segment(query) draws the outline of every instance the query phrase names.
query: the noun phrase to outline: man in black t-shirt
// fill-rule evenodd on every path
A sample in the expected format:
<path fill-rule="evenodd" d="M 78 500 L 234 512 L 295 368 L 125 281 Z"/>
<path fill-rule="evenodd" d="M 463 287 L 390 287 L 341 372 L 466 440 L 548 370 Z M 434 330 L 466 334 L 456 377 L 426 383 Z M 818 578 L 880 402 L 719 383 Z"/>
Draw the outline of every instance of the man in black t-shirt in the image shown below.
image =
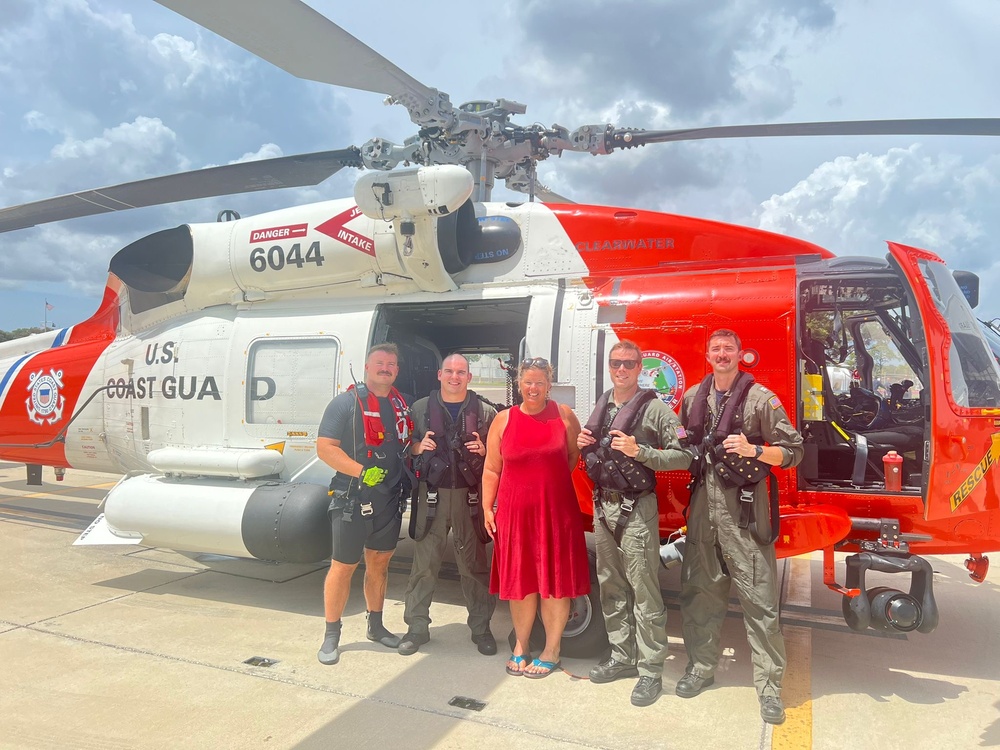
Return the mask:
<path fill-rule="evenodd" d="M 332 558 L 324 589 L 326 632 L 318 657 L 322 664 L 336 664 L 340 656 L 341 617 L 350 592 L 351 578 L 363 554 L 366 561 L 364 590 L 368 615 L 367 638 L 393 649 L 398 647 L 400 639 L 385 628 L 382 619 L 389 561 L 397 544 L 401 523 L 400 498 L 403 481 L 403 457 L 411 428 L 405 400 L 393 386 L 398 373 L 398 351 L 394 344 L 380 344 L 371 349 L 366 359 L 364 388 L 353 388 L 331 400 L 320 423 L 316 445 L 318 457 L 337 472 L 331 483 L 331 502 L 329 511 L 332 533 Z"/>

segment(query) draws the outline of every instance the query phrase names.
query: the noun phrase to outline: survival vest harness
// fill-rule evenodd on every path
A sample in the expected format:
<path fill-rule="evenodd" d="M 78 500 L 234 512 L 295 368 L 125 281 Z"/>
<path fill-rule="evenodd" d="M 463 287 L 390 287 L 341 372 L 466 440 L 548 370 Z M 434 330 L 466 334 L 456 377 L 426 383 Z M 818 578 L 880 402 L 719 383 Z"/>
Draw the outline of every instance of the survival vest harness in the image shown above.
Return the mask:
<path fill-rule="evenodd" d="M 755 458 L 742 457 L 726 452 L 722 445 L 724 437 L 743 430 L 743 405 L 750 389 L 755 381 L 751 374 L 740 370 L 734 382 L 722 401 L 714 425 L 709 428 L 708 399 L 714 388 L 714 374 L 707 375 L 699 385 L 685 428 L 689 436 L 689 444 L 702 447 L 704 459 L 710 462 L 726 487 L 738 487 L 740 491 L 740 517 L 738 523 L 740 528 L 749 528 L 755 540 L 765 546 L 774 542 L 778 535 L 779 519 L 777 488 L 769 465 Z M 760 536 L 753 508 L 754 487 L 765 478 L 768 482 L 770 526 L 769 538 Z M 692 498 L 704 468 L 700 460 L 691 466 L 698 475 L 693 476 L 691 491 Z M 747 436 L 751 444 L 762 444 L 761 436 Z"/>
<path fill-rule="evenodd" d="M 656 397 L 656 392 L 651 390 L 640 390 L 619 409 L 609 425 L 607 417 L 611 402 L 612 388 L 601 395 L 585 427 L 593 436 L 600 436 L 596 445 L 585 449 L 584 458 L 587 474 L 600 489 L 621 495 L 620 514 L 614 532 L 609 527 L 600 502 L 595 502 L 595 515 L 619 546 L 637 497 L 655 486 L 655 472 L 648 467 L 610 447 L 610 430 L 619 430 L 630 436 L 640 423 L 649 404 Z"/>
<path fill-rule="evenodd" d="M 353 384 L 348 387 L 347 392 L 354 391 L 359 404 L 362 408 L 366 445 L 370 447 L 381 445 L 385 438 L 385 427 L 383 423 L 377 397 L 366 387 L 360 389 Z M 405 400 L 395 387 L 391 387 L 388 397 L 393 408 L 396 418 L 395 429 L 400 442 L 405 442 L 413 426 Z M 364 396 L 365 402 L 361 403 Z"/>
<path fill-rule="evenodd" d="M 363 385 L 359 386 L 353 384 L 348 387 L 347 392 L 353 391 L 362 414 L 366 452 L 365 460 L 355 459 L 362 463 L 373 462 L 386 468 L 391 465 L 390 457 L 383 451 L 375 450 L 385 442 L 386 430 L 382 420 L 378 397 Z M 388 397 L 396 418 L 394 426 L 397 438 L 405 447 L 413 427 L 408 407 L 402 395 L 395 387 L 391 387 Z M 359 503 L 361 516 L 367 523 L 374 512 L 373 503 L 365 495 L 363 487 Z M 343 518 L 346 522 L 353 518 L 354 502 L 349 493 L 348 505 L 344 507 Z M 369 529 L 369 534 L 379 530 Z M 405 497 L 400 500 L 405 503 Z M 331 482 L 331 495 L 333 490 Z"/>
<path fill-rule="evenodd" d="M 439 390 L 432 393 L 428 399 L 428 430 L 434 433 L 436 449 L 418 463 L 417 478 L 427 483 L 427 509 L 423 532 L 417 537 L 416 528 L 419 487 L 417 482 L 412 490 L 409 535 L 416 541 L 422 540 L 427 534 L 436 516 L 439 488 L 468 488 L 467 502 L 473 526 L 480 541 L 485 545 L 490 540 L 481 519 L 480 488 L 484 466 L 484 458 L 465 449 L 464 443 L 468 442 L 474 432 L 480 432 L 483 421 L 482 403 L 477 393 L 469 390 L 456 418 L 452 421 L 442 402 Z"/>

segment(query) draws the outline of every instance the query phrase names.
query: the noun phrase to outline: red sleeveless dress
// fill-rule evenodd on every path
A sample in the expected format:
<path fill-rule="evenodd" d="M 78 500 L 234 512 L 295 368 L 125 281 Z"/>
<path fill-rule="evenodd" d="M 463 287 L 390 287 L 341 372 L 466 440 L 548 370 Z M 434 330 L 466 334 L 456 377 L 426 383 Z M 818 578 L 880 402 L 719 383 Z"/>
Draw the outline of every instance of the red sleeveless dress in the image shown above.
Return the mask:
<path fill-rule="evenodd" d="M 546 598 L 562 598 L 587 594 L 590 589 L 589 567 L 583 524 L 567 461 L 567 434 L 557 404 L 550 401 L 539 415 L 527 415 L 516 406 L 511 408 L 500 446 L 503 463 L 498 490 L 495 539 L 489 590 L 505 600 L 519 600 L 536 592 Z"/>

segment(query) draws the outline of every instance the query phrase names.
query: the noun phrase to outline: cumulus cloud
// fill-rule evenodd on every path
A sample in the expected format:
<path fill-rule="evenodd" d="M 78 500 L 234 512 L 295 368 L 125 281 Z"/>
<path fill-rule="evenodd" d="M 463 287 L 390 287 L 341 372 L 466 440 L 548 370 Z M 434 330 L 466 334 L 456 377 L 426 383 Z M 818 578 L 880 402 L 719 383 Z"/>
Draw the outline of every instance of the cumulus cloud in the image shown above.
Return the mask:
<path fill-rule="evenodd" d="M 778 112 L 790 102 L 792 81 L 783 54 L 785 42 L 797 34 L 816 35 L 831 29 L 835 19 L 832 3 L 822 0 L 747 0 L 737 3 L 720 0 L 672 0 L 668 2 L 644 0 L 549 0 L 528 3 L 519 17 L 526 40 L 527 61 L 521 73 L 548 81 L 553 90 L 585 91 L 590 103 L 598 103 L 624 91 L 635 97 L 658 100 L 670 108 L 677 117 L 689 121 L 703 119 L 722 107 L 749 103 L 751 109 Z"/>
<path fill-rule="evenodd" d="M 981 163 L 969 164 L 954 154 L 929 154 L 919 145 L 904 149 L 896 148 L 881 154 L 863 153 L 853 157 L 843 156 L 823 164 L 783 194 L 775 195 L 761 204 L 757 217 L 760 228 L 797 236 L 832 249 L 839 254 L 884 254 L 886 240 L 922 247 L 946 258 L 951 265 L 997 278 L 995 238 L 1000 234 L 1000 220 L 993 208 L 1000 184 L 1000 156 L 995 155 Z"/>
<path fill-rule="evenodd" d="M 4 241 L 4 252 L 0 254 L 0 275 L 9 281 L 22 282 L 32 280 L 40 280 L 50 284 L 62 283 L 82 295 L 96 297 L 101 293 L 106 277 L 109 259 L 117 249 L 126 244 L 113 234 L 86 235 L 64 225 L 47 225 Z"/>
<path fill-rule="evenodd" d="M 4 199 L 10 203 L 20 203 L 88 188 L 120 183 L 153 175 L 189 169 L 190 163 L 176 151 L 176 134 L 157 118 L 139 117 L 133 121 L 103 130 L 98 136 L 82 139 L 68 135 L 52 147 L 49 161 L 12 170 L 5 178 L 2 186 Z"/>

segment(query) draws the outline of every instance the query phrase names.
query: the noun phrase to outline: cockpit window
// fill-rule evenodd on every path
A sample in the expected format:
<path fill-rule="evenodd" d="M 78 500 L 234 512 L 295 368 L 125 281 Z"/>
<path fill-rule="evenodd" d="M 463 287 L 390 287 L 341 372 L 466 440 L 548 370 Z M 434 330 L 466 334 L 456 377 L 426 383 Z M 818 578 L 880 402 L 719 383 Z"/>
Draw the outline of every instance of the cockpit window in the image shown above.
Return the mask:
<path fill-rule="evenodd" d="M 951 333 L 951 342 L 946 364 L 952 399 L 959 406 L 977 408 L 995 408 L 1000 406 L 1000 367 L 983 336 L 982 329 L 960 288 L 950 272 L 942 263 L 922 260 L 917 263 L 930 291 L 932 299 L 937 309 L 944 318 Z"/>
<path fill-rule="evenodd" d="M 1000 332 L 990 324 L 980 320 L 982 331 L 987 343 L 995 358 L 1000 364 Z"/>

